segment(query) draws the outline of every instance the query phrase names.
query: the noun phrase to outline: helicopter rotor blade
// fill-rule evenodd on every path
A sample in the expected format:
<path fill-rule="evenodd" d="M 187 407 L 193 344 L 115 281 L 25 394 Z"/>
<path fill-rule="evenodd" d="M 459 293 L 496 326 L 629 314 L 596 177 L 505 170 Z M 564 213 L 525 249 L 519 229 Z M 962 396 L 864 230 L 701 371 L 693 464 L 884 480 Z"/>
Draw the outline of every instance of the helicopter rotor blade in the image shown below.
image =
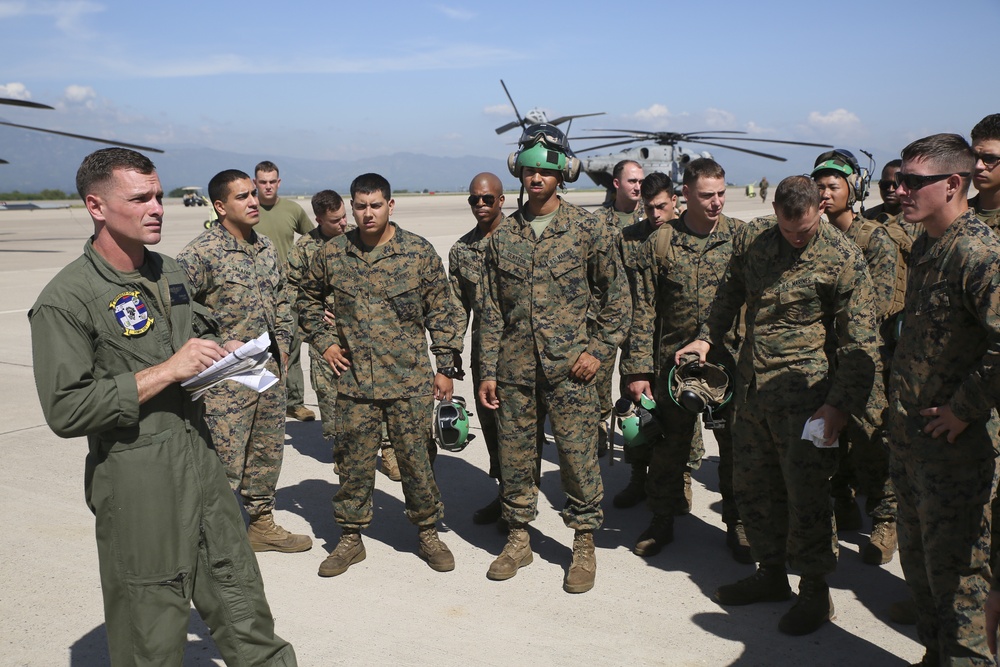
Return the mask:
<path fill-rule="evenodd" d="M 165 152 L 161 149 L 113 140 L 71 133 L 48 129 L 18 124 L 4 121 L 0 121 L 0 125 L 35 131 L 100 143 L 117 146 L 159 153 Z"/>
<path fill-rule="evenodd" d="M 618 141 L 579 149 L 574 149 L 574 152 L 581 153 L 602 148 L 623 145 L 643 141 L 640 139 L 626 139 L 622 141 Z"/>
<path fill-rule="evenodd" d="M 785 140 L 759 139 L 755 138 L 723 137 L 715 137 L 707 136 L 703 137 L 693 136 L 688 139 L 690 141 L 700 141 L 703 139 L 718 139 L 728 141 L 743 141 L 771 143 L 827 148 L 833 148 L 832 145 L 808 142 Z"/>
<path fill-rule="evenodd" d="M 579 114 L 561 116 L 548 122 L 553 125 L 557 126 L 563 122 L 570 121 L 577 118 L 581 118 L 594 116 L 605 115 L 606 112 L 599 112 L 595 113 Z"/>
<path fill-rule="evenodd" d="M 41 103 L 23 100 L 8 98 L 0 98 L 0 104 L 40 109 L 54 110 L 54 107 Z"/>
<path fill-rule="evenodd" d="M 520 114 L 502 78 L 500 81 L 506 95 L 511 104 L 511 105 L 514 110 L 515 116 L 517 119 L 517 125 L 524 127 L 525 123 L 524 119 Z"/>
<path fill-rule="evenodd" d="M 521 125 L 520 121 L 512 121 L 495 129 L 495 133 L 499 135 L 504 133 Z"/>
<path fill-rule="evenodd" d="M 9 162 L 8 161 L 1 158 L 0 159 L 0 164 L 9 164 Z"/>
<path fill-rule="evenodd" d="M 739 147 L 699 140 L 692 140 L 686 143 L 695 143 L 733 150 L 750 154 L 778 161 L 786 162 L 787 158 Z"/>

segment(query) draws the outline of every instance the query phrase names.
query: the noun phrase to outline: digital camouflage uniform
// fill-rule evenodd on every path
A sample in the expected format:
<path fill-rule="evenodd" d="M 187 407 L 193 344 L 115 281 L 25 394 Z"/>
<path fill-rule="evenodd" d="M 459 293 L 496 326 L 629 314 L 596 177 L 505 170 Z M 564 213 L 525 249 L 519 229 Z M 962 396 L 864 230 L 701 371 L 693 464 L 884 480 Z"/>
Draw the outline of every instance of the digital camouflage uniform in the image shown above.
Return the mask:
<path fill-rule="evenodd" d="M 597 387 L 600 409 L 599 442 L 607 443 L 609 437 L 608 426 L 613 410 L 613 377 L 615 364 L 613 359 L 611 363 L 601 364 L 595 382 Z M 623 228 L 637 224 L 644 219 L 644 210 L 640 201 L 629 218 L 631 222 L 627 225 L 622 225 L 620 218 L 612 203 L 603 207 L 599 213 L 603 214 L 604 221 L 613 231 L 616 246 L 621 246 L 621 232 Z M 596 333 L 597 327 L 596 316 L 600 306 L 595 302 L 591 304 L 592 310 L 588 314 L 588 322 L 591 334 Z"/>
<path fill-rule="evenodd" d="M 980 198 L 978 194 L 968 201 L 969 205 L 978 219 L 989 227 L 995 234 L 1000 233 L 1000 209 L 988 210 L 981 209 Z"/>
<path fill-rule="evenodd" d="M 471 314 L 471 368 L 473 386 L 477 392 L 481 379 L 481 345 L 482 301 L 485 278 L 483 274 L 484 257 L 489 240 L 477 225 L 454 244 L 449 252 L 448 271 L 452 293 L 462 306 L 466 325 L 461 327 L 464 332 Z M 502 481 L 500 464 L 495 410 L 485 407 L 477 402 L 477 413 L 490 460 L 489 476 Z M 544 443 L 544 431 L 539 428 L 539 457 Z M 498 227 L 507 224 L 507 217 L 502 215 Z"/>
<path fill-rule="evenodd" d="M 248 542 L 243 522 L 204 422 L 204 405 L 174 383 L 140 406 L 135 374 L 169 359 L 189 338 L 212 334 L 210 319 L 189 297 L 191 289 L 183 270 L 170 258 L 147 251 L 142 269 L 125 273 L 112 268 L 87 241 L 83 256 L 66 267 L 44 288 L 30 313 L 35 380 L 45 419 L 59 437 L 87 437 L 89 447 L 84 478 L 86 502 L 96 517 L 96 535 L 111 663 L 115 665 L 175 665 L 181 662 L 193 603 L 206 622 L 224 660 L 230 665 L 296 665 L 293 648 L 275 633 L 258 566 Z M 128 328 L 116 318 L 115 304 L 131 299 L 146 316 Z"/>
<path fill-rule="evenodd" d="M 893 298 L 896 285 L 897 247 L 882 224 L 856 216 L 844 234 L 861 247 L 873 285 L 874 292 L 878 353 L 878 370 L 864 415 L 851 417 L 840 439 L 840 468 L 832 481 L 833 497 L 841 497 L 853 502 L 852 483 L 856 483 L 867 497 L 867 512 L 875 522 L 894 520 L 896 515 L 896 499 L 889 477 L 889 456 L 884 425 L 884 413 L 886 408 L 885 385 L 891 354 L 882 335 L 883 326 L 893 313 Z M 863 230 L 867 224 L 873 228 L 865 246 L 860 245 Z M 829 343 L 831 351 L 837 349 L 836 339 L 833 335 Z"/>
<path fill-rule="evenodd" d="M 721 215 L 715 229 L 708 237 L 698 237 L 686 226 L 686 214 L 663 225 L 670 225 L 670 244 L 662 262 L 656 255 L 656 236 L 647 236 L 635 252 L 635 308 L 627 358 L 623 358 L 623 375 L 648 374 L 654 377 L 654 399 L 664 427 L 664 439 L 653 448 L 646 488 L 649 507 L 654 515 L 669 516 L 680 512 L 686 504 L 683 494 L 683 474 L 688 467 L 698 468 L 704 451 L 698 416 L 678 406 L 671 396 L 668 378 L 676 351 L 694 340 L 707 319 L 717 291 L 724 280 L 733 249 L 733 236 L 744 222 Z M 723 499 L 723 521 L 728 525 L 738 523 L 739 515 L 733 493 L 732 442 L 733 407 L 729 406 L 716 415 L 725 421 L 725 427 L 714 432 L 720 451 L 720 489 Z M 710 361 L 724 366 L 732 372 L 737 368 L 733 356 L 739 347 L 734 326 L 724 336 L 724 345 L 712 349 Z M 692 456 L 697 446 L 697 462 Z"/>
<path fill-rule="evenodd" d="M 735 398 L 737 413 L 734 429 L 734 492 L 755 560 L 763 566 L 783 571 L 786 561 L 805 576 L 824 576 L 836 568 L 837 542 L 830 501 L 830 478 L 836 470 L 839 456 L 836 448 L 819 448 L 800 437 L 806 421 L 825 403 L 855 416 L 863 414 L 874 381 L 876 348 L 873 288 L 861 251 L 832 225 L 820 220 L 816 234 L 803 249 L 794 249 L 784 238 L 774 220 L 760 219 L 740 227 L 735 234 L 729 272 L 717 291 L 708 323 L 697 338 L 723 345 L 742 306 L 746 304 L 746 332 L 740 351 Z M 824 349 L 831 327 L 836 334 L 836 374 L 832 372 Z"/>
<path fill-rule="evenodd" d="M 300 285 L 298 308 L 306 338 L 315 349 L 325 351 L 335 344 L 349 351 L 351 365 L 338 380 L 335 457 L 340 463 L 340 487 L 332 502 L 336 522 L 343 528 L 354 531 L 367 527 L 371 520 L 376 457 L 380 443 L 380 422 L 386 420 L 401 472 L 406 516 L 418 527 L 430 527 L 443 517 L 443 506 L 432 468 L 430 455 L 434 373 L 429 363 L 425 330 L 431 334 L 431 348 L 438 368 L 459 365 L 464 331 L 460 327 L 464 319 L 457 302 L 453 299 L 441 260 L 426 240 L 391 223 L 396 230 L 392 239 L 368 252 L 363 247 L 358 229 L 351 230 L 320 247 Z M 323 322 L 324 308 L 333 312 L 333 327 Z"/>
<path fill-rule="evenodd" d="M 986 643 L 983 608 L 990 585 L 990 496 L 996 484 L 997 403 L 1000 398 L 1000 277 L 997 270 L 1000 240 L 968 210 L 953 222 L 938 240 L 922 235 L 912 247 L 902 333 L 894 354 L 888 395 L 892 453 L 892 478 L 899 498 L 898 531 L 900 558 L 906 581 L 916 601 L 918 637 L 930 654 L 951 665 L 993 665 Z M 953 444 L 922 432 L 932 418 L 919 415 L 921 409 L 949 405 L 957 418 L 969 424 Z"/>
<path fill-rule="evenodd" d="M 482 349 L 482 380 L 496 380 L 500 406 L 497 412 L 500 459 L 504 483 L 503 516 L 509 523 L 526 524 L 536 517 L 538 487 L 534 476 L 537 426 L 548 414 L 558 450 L 562 488 L 568 499 L 562 515 L 566 525 L 577 530 L 591 530 L 601 527 L 603 488 L 596 456 L 599 409 L 595 382 L 581 383 L 569 379 L 570 370 L 584 351 L 610 366 L 630 324 L 631 304 L 610 228 L 584 209 L 563 201 L 539 238 L 520 210 L 491 235 L 486 255 L 487 289 L 483 297 Z M 592 297 L 599 303 L 594 325 L 587 326 Z"/>
<path fill-rule="evenodd" d="M 337 391 L 337 378 L 329 364 L 322 356 L 322 352 L 310 345 L 309 349 L 310 363 L 310 382 L 317 396 L 324 437 L 330 439 L 334 438 L 336 413 L 335 406 Z M 288 256 L 288 297 L 290 305 L 296 302 L 300 283 L 318 249 L 330 239 L 324 236 L 318 227 L 299 237 Z"/>
<path fill-rule="evenodd" d="M 216 320 L 222 340 L 247 342 L 267 331 L 271 337 L 273 351 L 287 352 L 291 343 L 292 323 L 284 270 L 269 239 L 254 232 L 248 242 L 241 242 L 220 224 L 207 230 L 191 241 L 176 258 L 186 272 L 193 288 L 192 299 L 205 306 Z M 227 470 L 231 486 L 240 492 L 251 520 L 273 513 L 276 489 L 282 462 L 285 428 L 285 389 L 279 354 L 274 354 L 265 367 L 281 379 L 262 393 L 234 381 L 225 381 L 209 389 L 205 395 L 206 415 L 217 451 Z"/>
<path fill-rule="evenodd" d="M 267 236 L 274 246 L 279 260 L 287 274 L 296 234 L 305 235 L 315 228 L 305 210 L 294 201 L 279 198 L 273 206 L 259 205 L 259 220 L 254 229 L 258 234 Z M 301 331 L 297 324 L 297 316 L 294 310 L 294 295 L 290 299 L 293 323 L 286 378 L 287 407 L 302 406 L 304 399 L 305 388 L 300 358 L 302 340 Z"/>

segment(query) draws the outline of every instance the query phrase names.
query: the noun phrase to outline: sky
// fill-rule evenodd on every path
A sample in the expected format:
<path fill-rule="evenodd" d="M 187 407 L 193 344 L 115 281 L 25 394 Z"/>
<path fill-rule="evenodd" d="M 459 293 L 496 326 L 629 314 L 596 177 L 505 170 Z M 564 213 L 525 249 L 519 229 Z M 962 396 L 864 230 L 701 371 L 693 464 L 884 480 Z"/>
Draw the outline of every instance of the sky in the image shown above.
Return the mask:
<path fill-rule="evenodd" d="M 406 151 L 446 157 L 470 155 L 506 158 L 518 133 L 497 136 L 493 129 L 514 118 L 499 81 L 504 79 L 522 115 L 535 106 L 555 115 L 604 111 L 608 115 L 574 121 L 571 137 L 582 137 L 595 128 L 664 131 L 739 130 L 755 137 L 819 142 L 873 153 L 879 166 L 914 139 L 938 132 L 967 133 L 982 116 L 1000 111 L 1000 92 L 992 37 L 1000 20 L 999 0 L 924 0 L 821 3 L 797 0 L 741 2 L 522 2 L 484 3 L 456 2 L 221 1 L 144 3 L 120 0 L 0 0 L 0 95 L 52 104 L 56 112 L 0 107 L 1 120 L 168 148 L 199 146 L 275 158 L 355 159 Z M 744 176 L 767 174 L 771 180 L 808 170 L 819 150 L 750 143 L 742 145 L 789 157 L 784 164 L 710 148 L 718 161 Z M 573 139 L 578 150 L 589 142 Z"/>

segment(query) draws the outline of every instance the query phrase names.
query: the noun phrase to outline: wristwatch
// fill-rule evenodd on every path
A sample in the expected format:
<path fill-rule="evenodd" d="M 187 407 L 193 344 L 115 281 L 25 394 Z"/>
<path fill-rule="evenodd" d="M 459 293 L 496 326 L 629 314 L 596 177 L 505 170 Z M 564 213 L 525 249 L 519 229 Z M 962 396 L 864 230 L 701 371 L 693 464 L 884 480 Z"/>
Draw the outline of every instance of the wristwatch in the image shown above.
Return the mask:
<path fill-rule="evenodd" d="M 441 374 L 448 378 L 453 379 L 461 379 L 465 375 L 459 369 L 453 366 L 447 366 L 445 367 L 441 367 L 437 369 L 437 373 Z"/>

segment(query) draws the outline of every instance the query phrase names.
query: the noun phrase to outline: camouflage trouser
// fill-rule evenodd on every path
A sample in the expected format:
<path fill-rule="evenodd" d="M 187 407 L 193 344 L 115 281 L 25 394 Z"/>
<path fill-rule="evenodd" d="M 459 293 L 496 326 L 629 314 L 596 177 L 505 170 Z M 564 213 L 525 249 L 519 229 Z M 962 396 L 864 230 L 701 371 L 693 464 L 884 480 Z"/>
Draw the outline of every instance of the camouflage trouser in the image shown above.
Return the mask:
<path fill-rule="evenodd" d="M 329 363 L 310 345 L 310 378 L 312 386 L 316 393 L 323 429 L 323 437 L 331 440 L 335 434 L 336 421 L 337 377 Z"/>
<path fill-rule="evenodd" d="M 839 453 L 838 448 L 818 448 L 801 437 L 803 426 L 816 410 L 817 405 L 782 411 L 766 404 L 751 387 L 750 395 L 737 412 L 733 430 L 734 491 L 738 507 L 755 560 L 764 565 L 784 568 L 786 561 L 803 575 L 820 576 L 835 571 L 838 549 L 830 499 L 830 478 L 837 469 Z"/>
<path fill-rule="evenodd" d="M 831 480 L 831 493 L 834 498 L 853 498 L 853 486 L 866 496 L 866 511 L 874 521 L 895 520 L 897 509 L 896 495 L 889 477 L 889 456 L 885 429 L 873 425 L 869 420 L 851 416 L 840 440 L 840 459 L 838 471 Z"/>
<path fill-rule="evenodd" d="M 598 396 L 599 412 L 598 437 L 606 444 L 609 436 L 608 431 L 608 423 L 611 418 L 613 409 L 613 400 L 612 393 L 613 377 L 616 358 L 602 361 L 594 380 Z"/>
<path fill-rule="evenodd" d="M 497 412 L 498 435 L 503 484 L 503 518 L 511 523 L 529 523 L 537 514 L 538 483 L 537 478 L 538 453 L 537 444 L 539 426 L 548 414 L 558 451 L 561 485 L 568 499 L 561 515 L 567 527 L 584 530 L 595 530 L 603 524 L 603 512 L 600 504 L 603 497 L 603 487 L 596 454 L 598 407 L 595 384 L 582 384 L 566 380 L 552 387 L 539 377 L 534 388 L 498 383 L 497 390 L 500 406 Z"/>
<path fill-rule="evenodd" d="M 287 407 L 293 407 L 303 405 L 305 389 L 305 385 L 301 362 L 301 348 L 303 341 L 301 333 L 297 324 L 297 314 L 293 311 L 294 321 L 292 331 L 293 338 L 289 353 L 286 384 L 287 392 Z"/>
<path fill-rule="evenodd" d="M 475 407 L 469 406 L 476 414 L 478 418 L 489 457 L 489 476 L 500 481 L 502 480 L 499 458 L 499 449 L 497 437 L 497 428 L 496 411 L 486 407 L 479 403 L 477 398 L 469 403 L 474 403 Z M 474 391 L 478 397 L 478 388 L 481 382 L 477 355 L 473 354 L 472 377 Z"/>
<path fill-rule="evenodd" d="M 920 642 L 947 665 L 994 665 L 986 644 L 984 607 L 990 584 L 991 573 L 989 566 L 991 514 L 990 500 L 997 481 L 996 458 L 976 459 L 958 456 L 945 460 L 918 459 L 907 454 L 907 448 L 915 439 L 928 440 L 919 430 L 926 424 L 926 418 L 917 418 L 900 427 L 893 425 L 894 446 L 890 459 L 890 471 L 898 497 L 897 530 L 901 567 L 917 607 L 917 631 Z M 975 427 L 974 423 L 953 446 L 940 438 L 939 447 L 961 447 L 961 439 Z"/>
<path fill-rule="evenodd" d="M 273 512 L 277 484 L 282 464 L 285 429 L 285 393 L 284 378 L 280 378 L 273 386 L 261 393 L 232 381 L 225 381 L 205 394 L 206 420 L 211 432 L 215 448 L 226 470 L 231 487 L 242 495 L 244 504 L 251 519 Z M 279 376 L 278 364 L 271 358 L 265 368 Z"/>
<path fill-rule="evenodd" d="M 356 399 L 342 394 L 337 397 L 336 409 L 338 414 L 334 452 L 340 468 L 340 487 L 333 499 L 334 518 L 339 526 L 349 529 L 364 529 L 372 520 L 372 495 L 375 483 L 376 459 L 381 442 L 381 423 L 386 421 L 389 436 L 394 446 L 400 472 L 407 519 L 419 527 L 432 526 L 443 517 L 443 503 L 434 476 L 430 451 L 432 447 L 431 427 L 434 399 L 429 395 L 404 399 L 378 400 Z"/>

